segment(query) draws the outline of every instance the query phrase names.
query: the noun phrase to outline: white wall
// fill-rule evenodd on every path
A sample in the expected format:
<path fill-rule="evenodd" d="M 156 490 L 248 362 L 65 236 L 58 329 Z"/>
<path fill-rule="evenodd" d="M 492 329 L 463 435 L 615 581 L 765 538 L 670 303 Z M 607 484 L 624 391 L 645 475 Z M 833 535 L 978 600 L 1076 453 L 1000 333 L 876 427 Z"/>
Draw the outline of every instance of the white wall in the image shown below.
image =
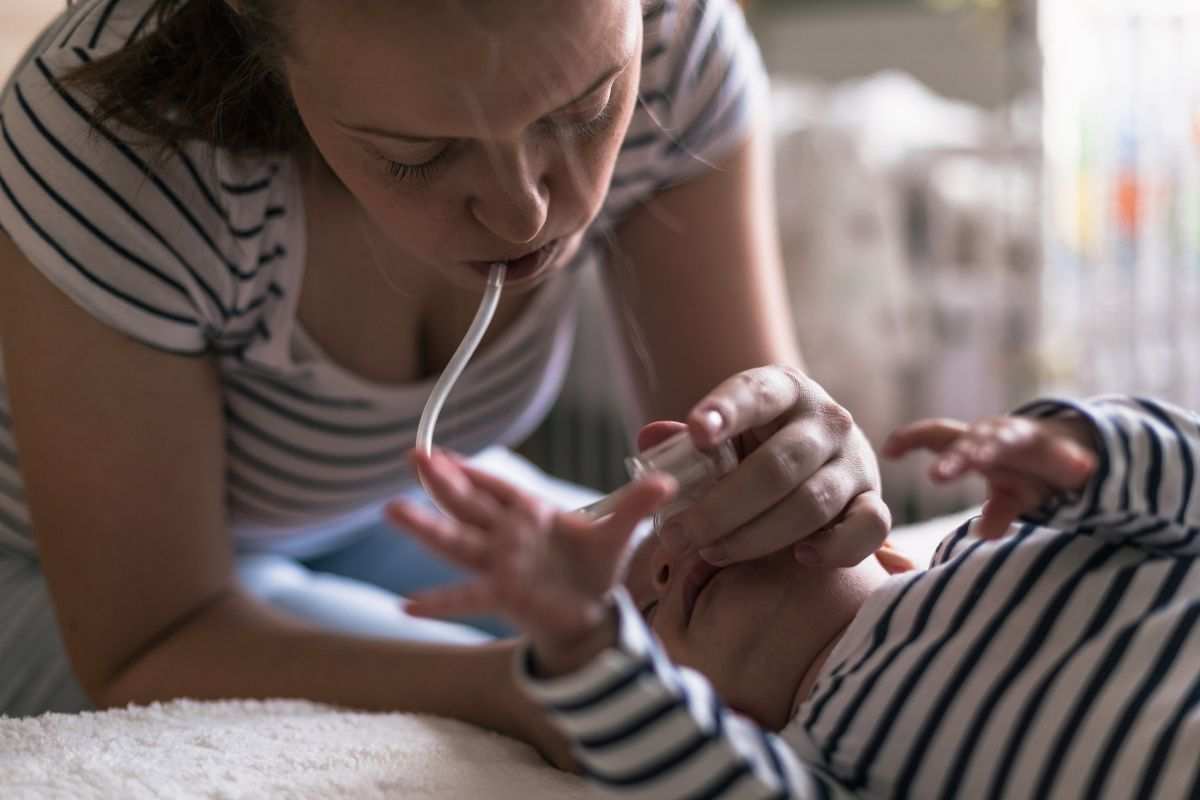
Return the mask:
<path fill-rule="evenodd" d="M 856 6 L 843 10 L 832 4 L 806 11 L 780 12 L 778 3 L 763 2 L 750 4 L 750 16 L 771 69 L 831 81 L 864 76 L 885 68 L 905 69 L 940 93 L 991 107 L 1003 99 L 1009 82 L 1003 23 L 997 16 L 966 13 L 938 13 L 917 8 L 877 8 Z M 65 6 L 66 0 L 1 0 L 0 5 L 0 75 L 5 75 L 36 32 Z"/>
<path fill-rule="evenodd" d="M 918 7 L 904 8 L 827 4 L 803 10 L 789 10 L 780 2 L 751 3 L 748 15 L 772 72 L 833 82 L 866 76 L 885 69 L 906 70 L 940 94 L 992 108 L 1012 96 L 1012 88 L 1025 82 L 1020 73 L 1028 71 L 1028 61 L 1016 63 L 1007 47 L 1009 29 L 1000 14 L 969 12 L 936 12 Z"/>
<path fill-rule="evenodd" d="M 67 5 L 65 0 L 1 0 L 0 5 L 0 76 L 6 76 L 19 57 L 41 28 Z"/>

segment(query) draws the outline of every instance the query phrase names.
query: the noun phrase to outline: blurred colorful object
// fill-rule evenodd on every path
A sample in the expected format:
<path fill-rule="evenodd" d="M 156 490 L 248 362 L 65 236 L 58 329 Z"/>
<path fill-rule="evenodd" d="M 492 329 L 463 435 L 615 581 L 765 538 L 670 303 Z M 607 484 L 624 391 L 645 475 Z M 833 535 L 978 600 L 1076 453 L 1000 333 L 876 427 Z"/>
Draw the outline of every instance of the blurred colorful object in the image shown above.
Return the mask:
<path fill-rule="evenodd" d="M 1126 391 L 1156 394 L 1196 408 L 1200 402 L 1200 191 L 1200 2 L 1189 0 L 1041 0 L 1040 27 L 1043 58 L 1044 148 L 1047 211 L 1044 299 L 1044 380 L 1053 387 L 1077 391 Z"/>

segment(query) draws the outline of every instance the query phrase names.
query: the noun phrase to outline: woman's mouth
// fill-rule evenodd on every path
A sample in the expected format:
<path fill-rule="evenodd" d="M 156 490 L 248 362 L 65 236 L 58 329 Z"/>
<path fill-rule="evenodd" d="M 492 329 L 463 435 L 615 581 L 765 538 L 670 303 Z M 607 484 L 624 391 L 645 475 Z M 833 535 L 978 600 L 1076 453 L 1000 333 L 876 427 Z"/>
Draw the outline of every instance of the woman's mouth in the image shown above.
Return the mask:
<path fill-rule="evenodd" d="M 490 261 L 476 261 L 468 262 L 473 269 L 486 277 L 489 273 L 493 264 L 500 263 L 506 265 L 505 282 L 516 281 L 529 278 L 542 272 L 554 261 L 559 251 L 561 239 L 554 239 L 537 249 L 513 259 L 501 259 Z"/>
<path fill-rule="evenodd" d="M 684 626 L 689 626 L 696 605 L 700 596 L 721 568 L 713 565 L 701 559 L 697 559 L 697 561 L 685 576 L 682 591 Z"/>

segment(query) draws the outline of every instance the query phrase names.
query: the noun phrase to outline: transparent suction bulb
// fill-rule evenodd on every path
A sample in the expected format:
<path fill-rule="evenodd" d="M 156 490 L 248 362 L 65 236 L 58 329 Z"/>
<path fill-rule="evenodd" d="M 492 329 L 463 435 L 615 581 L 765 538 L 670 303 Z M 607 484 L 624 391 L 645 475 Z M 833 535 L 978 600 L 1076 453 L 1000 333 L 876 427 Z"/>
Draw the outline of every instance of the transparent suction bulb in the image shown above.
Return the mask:
<path fill-rule="evenodd" d="M 732 471 L 738 465 L 738 458 L 732 442 L 726 441 L 715 448 L 701 450 L 694 445 L 688 431 L 684 430 L 657 444 L 625 460 L 625 467 L 631 479 L 635 481 L 650 472 L 668 473 L 677 483 L 678 489 L 674 497 L 657 511 L 653 519 L 656 529 L 665 520 L 691 505 L 722 477 Z M 595 519 L 610 514 L 624 487 L 579 510 Z"/>

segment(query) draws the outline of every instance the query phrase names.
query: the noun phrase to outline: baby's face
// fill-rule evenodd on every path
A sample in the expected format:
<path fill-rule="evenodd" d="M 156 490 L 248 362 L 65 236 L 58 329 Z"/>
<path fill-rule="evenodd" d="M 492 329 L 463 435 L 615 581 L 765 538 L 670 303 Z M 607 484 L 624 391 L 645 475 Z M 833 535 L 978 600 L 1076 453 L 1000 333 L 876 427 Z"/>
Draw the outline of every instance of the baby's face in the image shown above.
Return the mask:
<path fill-rule="evenodd" d="M 776 731 L 787 722 L 801 680 L 822 649 L 850 622 L 865 598 L 885 575 L 873 558 L 850 570 L 802 566 L 794 560 L 789 549 L 758 559 L 716 569 L 692 554 L 672 559 L 652 534 L 640 544 L 631 559 L 625 586 L 673 660 L 705 674 L 726 703 Z"/>

